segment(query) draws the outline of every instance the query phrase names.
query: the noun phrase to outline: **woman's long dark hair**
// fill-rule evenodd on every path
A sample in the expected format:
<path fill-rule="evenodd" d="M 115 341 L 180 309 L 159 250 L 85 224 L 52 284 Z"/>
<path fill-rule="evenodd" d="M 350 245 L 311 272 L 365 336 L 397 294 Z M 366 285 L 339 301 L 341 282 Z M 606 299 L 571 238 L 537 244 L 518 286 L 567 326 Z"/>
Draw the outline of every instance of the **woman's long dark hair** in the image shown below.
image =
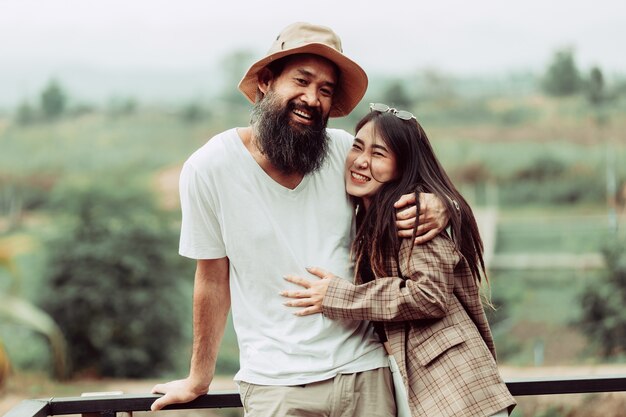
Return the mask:
<path fill-rule="evenodd" d="M 420 124 L 415 119 L 405 120 L 399 118 L 390 112 L 371 111 L 357 123 L 356 132 L 369 122 L 373 123 L 374 130 L 385 143 L 386 148 L 395 155 L 398 178 L 383 184 L 378 193 L 373 196 L 369 208 L 365 211 L 360 198 L 353 198 L 353 202 L 357 205 L 357 233 L 352 248 L 356 263 L 357 273 L 367 262 L 376 276 L 388 276 L 391 272 L 386 262 L 387 259 L 394 259 L 397 267 L 400 272 L 398 255 L 401 240 L 397 235 L 396 220 L 394 204 L 401 196 L 412 192 L 416 194 L 417 214 L 420 210 L 419 194 L 423 192 L 435 194 L 446 207 L 450 217 L 449 224 L 452 238 L 457 249 L 466 259 L 474 279 L 480 283 L 486 275 L 483 257 L 483 245 L 475 218 L 470 207 L 451 181 L 435 155 L 427 136 Z M 412 235 L 416 237 L 417 221 Z M 459 204 L 457 209 L 453 200 Z"/>

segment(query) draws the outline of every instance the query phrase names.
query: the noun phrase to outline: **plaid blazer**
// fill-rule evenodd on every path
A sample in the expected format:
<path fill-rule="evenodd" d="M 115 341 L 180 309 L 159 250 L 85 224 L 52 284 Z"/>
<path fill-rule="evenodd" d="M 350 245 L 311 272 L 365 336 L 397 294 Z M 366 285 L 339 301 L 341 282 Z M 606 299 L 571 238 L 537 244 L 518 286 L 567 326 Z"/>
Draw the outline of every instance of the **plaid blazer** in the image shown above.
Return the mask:
<path fill-rule="evenodd" d="M 377 277 L 372 282 L 354 284 L 339 278 L 332 278 L 323 301 L 322 313 L 330 318 L 382 321 L 407 389 L 411 411 L 414 417 L 488 417 L 508 407 L 511 412 L 516 403 L 499 374 L 493 340 L 480 298 L 479 289 L 465 260 L 448 237 L 442 234 L 428 242 L 411 248 L 411 241 L 405 238 L 401 245 L 399 256 L 402 279 L 395 265 L 389 265 L 393 277 Z"/>

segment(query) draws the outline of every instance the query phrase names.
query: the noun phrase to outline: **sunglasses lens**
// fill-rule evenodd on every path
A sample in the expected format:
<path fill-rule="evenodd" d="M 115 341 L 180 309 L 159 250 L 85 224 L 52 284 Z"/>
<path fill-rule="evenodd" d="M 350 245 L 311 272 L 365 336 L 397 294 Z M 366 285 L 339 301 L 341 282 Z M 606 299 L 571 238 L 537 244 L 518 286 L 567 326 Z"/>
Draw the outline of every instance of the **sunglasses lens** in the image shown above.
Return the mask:
<path fill-rule="evenodd" d="M 403 110 L 398 110 L 387 105 L 382 103 L 370 103 L 369 107 L 371 111 L 374 111 L 384 113 L 389 112 L 393 114 L 397 117 L 406 121 L 417 118 L 411 113 L 407 111 Z"/>
<path fill-rule="evenodd" d="M 403 120 L 410 120 L 412 119 L 416 117 L 411 113 L 407 111 L 402 110 L 395 112 L 395 115 L 399 118 Z"/>
<path fill-rule="evenodd" d="M 387 105 L 382 103 L 370 103 L 370 109 L 374 111 L 381 112 L 386 112 L 391 108 Z"/>

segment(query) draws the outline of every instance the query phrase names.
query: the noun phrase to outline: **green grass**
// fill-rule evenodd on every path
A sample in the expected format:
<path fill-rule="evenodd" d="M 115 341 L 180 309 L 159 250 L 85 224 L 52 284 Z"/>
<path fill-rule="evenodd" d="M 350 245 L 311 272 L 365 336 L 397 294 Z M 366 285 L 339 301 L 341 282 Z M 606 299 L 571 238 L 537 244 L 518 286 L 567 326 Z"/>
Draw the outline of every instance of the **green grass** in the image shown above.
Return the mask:
<path fill-rule="evenodd" d="M 564 208 L 561 213 L 546 214 L 529 217 L 521 217 L 503 216 L 499 219 L 496 246 L 496 253 L 550 253 L 554 252 L 563 253 L 586 253 L 600 252 L 611 233 L 608 228 L 608 216 L 600 212 L 593 214 L 568 214 Z"/>
<path fill-rule="evenodd" d="M 551 365 L 570 365 L 594 360 L 593 352 L 589 350 L 588 341 L 576 325 L 581 313 L 580 295 L 585 287 L 599 279 L 601 271 L 527 270 L 525 271 L 498 271 L 491 275 L 492 297 L 498 304 L 499 310 L 492 314 L 499 322 L 492 327 L 497 348 L 500 352 L 499 362 L 506 365 L 531 366 L 536 364 L 535 349 L 541 347 L 543 354 L 540 364 Z"/>
<path fill-rule="evenodd" d="M 215 133 L 207 124 L 185 124 L 173 116 L 166 113 L 148 113 L 114 119 L 100 114 L 86 115 L 76 119 L 67 119 L 45 124 L 37 124 L 25 127 L 11 126 L 0 134 L 0 165 L 4 173 L 20 174 L 27 175 L 38 172 L 77 173 L 110 171 L 133 168 L 138 172 L 148 171 L 182 161 L 191 153 Z"/>

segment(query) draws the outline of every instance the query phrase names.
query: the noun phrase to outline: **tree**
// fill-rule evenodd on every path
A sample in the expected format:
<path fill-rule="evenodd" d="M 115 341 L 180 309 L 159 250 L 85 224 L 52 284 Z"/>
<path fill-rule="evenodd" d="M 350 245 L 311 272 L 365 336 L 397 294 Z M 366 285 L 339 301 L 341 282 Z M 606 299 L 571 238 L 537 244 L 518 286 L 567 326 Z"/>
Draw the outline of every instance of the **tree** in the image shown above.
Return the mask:
<path fill-rule="evenodd" d="M 552 61 L 547 70 L 542 80 L 542 87 L 547 94 L 555 96 L 567 96 L 579 92 L 582 84 L 580 74 L 575 62 L 573 49 L 565 48 L 555 52 Z"/>
<path fill-rule="evenodd" d="M 590 73 L 590 76 L 585 86 L 585 91 L 587 98 L 592 105 L 597 106 L 601 105 L 605 101 L 606 97 L 604 77 L 601 70 L 597 67 L 593 67 Z"/>
<path fill-rule="evenodd" d="M 66 336 L 75 372 L 85 371 L 103 376 L 122 377 L 156 376 L 162 371 L 171 369 L 173 355 L 181 340 L 183 332 L 181 322 L 185 301 L 182 297 L 185 282 L 180 277 L 193 275 L 180 265 L 176 250 L 177 234 L 168 214 L 159 210 L 150 192 L 145 188 L 128 181 L 107 182 L 101 178 L 96 181 L 82 181 L 54 190 L 53 207 L 59 215 L 56 223 L 64 226 L 49 242 L 49 265 L 46 285 L 50 289 L 41 293 L 51 295 L 42 300 L 42 305 L 56 320 Z"/>
<path fill-rule="evenodd" d="M 180 116 L 181 119 L 184 123 L 191 124 L 198 122 L 202 120 L 208 116 L 208 113 L 200 102 L 195 101 L 187 104 L 181 109 Z"/>
<path fill-rule="evenodd" d="M 624 306 L 626 302 L 626 241 L 615 240 L 613 244 L 605 248 L 603 252 L 608 271 L 606 275 L 601 279 L 588 286 L 583 292 L 581 299 L 583 313 L 579 324 L 589 338 L 599 349 L 602 356 L 607 357 L 626 353 L 626 310 Z"/>
<path fill-rule="evenodd" d="M 62 115 L 65 110 L 67 102 L 67 97 L 61 86 L 56 80 L 51 80 L 42 92 L 40 98 L 41 104 L 41 108 L 43 115 L 46 119 L 55 119 Z"/>
<path fill-rule="evenodd" d="M 17 108 L 15 117 L 18 124 L 25 126 L 33 124 L 37 118 L 37 113 L 35 109 L 28 101 L 24 101 Z"/>
<path fill-rule="evenodd" d="M 410 110 L 413 104 L 413 100 L 409 96 L 406 91 L 406 90 L 401 81 L 395 80 L 387 87 L 383 93 L 384 102 L 388 104 L 393 107 L 404 110 Z"/>

